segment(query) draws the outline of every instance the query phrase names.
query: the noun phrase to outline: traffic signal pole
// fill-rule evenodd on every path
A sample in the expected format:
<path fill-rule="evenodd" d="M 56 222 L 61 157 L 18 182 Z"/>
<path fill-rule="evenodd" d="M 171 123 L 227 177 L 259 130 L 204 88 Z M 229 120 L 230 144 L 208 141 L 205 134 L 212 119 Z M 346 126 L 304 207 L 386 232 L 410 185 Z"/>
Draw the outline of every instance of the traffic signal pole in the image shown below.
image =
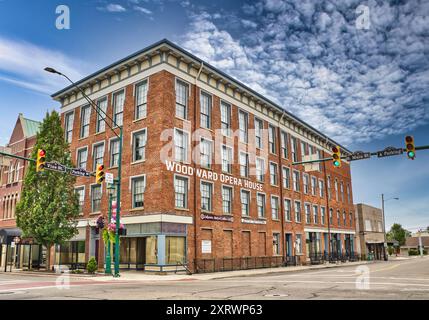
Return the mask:
<path fill-rule="evenodd" d="M 116 182 L 117 188 L 117 198 L 116 215 L 116 219 L 115 242 L 115 258 L 114 273 L 114 277 L 120 277 L 119 270 L 119 262 L 120 256 L 119 254 L 120 250 L 119 237 L 120 217 L 121 201 L 120 202 L 121 196 L 121 184 L 122 164 L 123 142 L 123 127 L 120 127 L 120 132 L 119 136 L 120 141 L 119 146 L 119 150 L 118 173 L 118 177 Z"/>

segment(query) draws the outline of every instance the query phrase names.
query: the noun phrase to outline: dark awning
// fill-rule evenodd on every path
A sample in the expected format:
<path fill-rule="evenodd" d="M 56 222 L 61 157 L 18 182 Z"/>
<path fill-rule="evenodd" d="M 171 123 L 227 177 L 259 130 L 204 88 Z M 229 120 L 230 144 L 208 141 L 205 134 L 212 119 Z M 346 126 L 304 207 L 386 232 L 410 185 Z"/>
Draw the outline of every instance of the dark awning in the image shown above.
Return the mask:
<path fill-rule="evenodd" d="M 9 228 L 7 229 L 0 229 L 0 244 L 10 244 L 16 236 L 21 236 L 22 232 L 21 229 L 17 228 Z"/>

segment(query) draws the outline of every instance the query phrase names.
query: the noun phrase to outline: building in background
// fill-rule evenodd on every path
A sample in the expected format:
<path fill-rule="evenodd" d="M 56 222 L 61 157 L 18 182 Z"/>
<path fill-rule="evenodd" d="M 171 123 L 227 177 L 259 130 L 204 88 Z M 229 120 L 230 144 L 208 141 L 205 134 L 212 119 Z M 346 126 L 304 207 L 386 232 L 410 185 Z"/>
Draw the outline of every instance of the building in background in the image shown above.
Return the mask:
<path fill-rule="evenodd" d="M 356 228 L 357 242 L 357 249 L 358 253 L 366 257 L 372 252 L 374 259 L 379 260 L 384 259 L 385 251 L 384 240 L 385 242 L 385 236 L 383 228 L 383 217 L 382 210 L 365 204 L 360 203 L 355 205 Z"/>
<path fill-rule="evenodd" d="M 6 260 L 10 266 L 18 268 L 31 267 L 39 267 L 43 260 L 43 251 L 39 245 L 33 244 L 21 238 L 21 230 L 16 227 L 15 213 L 16 207 L 21 195 L 25 173 L 29 165 L 28 161 L 3 157 L 0 169 L 0 237 L 1 251 L 0 249 L 1 270 L 6 267 Z M 29 158 L 36 141 L 36 137 L 40 123 L 36 121 L 26 118 L 20 113 L 8 143 L 5 147 L 8 153 L 15 155 Z"/>
<path fill-rule="evenodd" d="M 100 70 L 76 83 L 112 118 L 124 128 L 124 145 L 122 169 L 122 220 L 128 232 L 121 239 L 121 268 L 152 270 L 186 262 L 192 269 L 225 270 L 244 264 L 249 267 L 265 263 L 282 263 L 284 257 L 305 262 L 319 255 L 349 256 L 354 253 L 355 222 L 349 162 L 343 161 L 342 168 L 334 168 L 331 162 L 321 163 L 305 173 L 304 166 L 291 164 L 312 157 L 331 157 L 331 147 L 338 144 L 276 104 L 241 83 L 167 40 L 163 40 Z M 76 166 L 93 172 L 97 164 L 103 163 L 108 171 L 117 176 L 119 141 L 104 122 L 104 116 L 96 113 L 72 85 L 52 95 L 61 105 L 62 121 Z M 94 221 L 101 214 L 107 215 L 108 201 L 106 185 L 96 185 L 92 178 L 77 178 L 76 189 L 81 203 L 81 217 L 78 223 L 79 233 L 71 242 L 58 248 L 60 264 L 83 263 L 95 255 L 101 268 L 104 262 L 104 248 Z M 160 158 L 160 153 L 166 146 L 171 148 L 169 161 Z M 346 148 L 342 148 L 343 155 L 351 154 Z"/>
<path fill-rule="evenodd" d="M 406 238 L 405 245 L 401 246 L 400 249 L 400 254 L 403 255 L 420 255 L 420 245 L 422 246 L 423 250 L 423 254 L 427 254 L 429 251 L 429 232 L 425 231 L 421 231 L 423 232 L 418 232 L 414 233 L 409 237 Z"/>

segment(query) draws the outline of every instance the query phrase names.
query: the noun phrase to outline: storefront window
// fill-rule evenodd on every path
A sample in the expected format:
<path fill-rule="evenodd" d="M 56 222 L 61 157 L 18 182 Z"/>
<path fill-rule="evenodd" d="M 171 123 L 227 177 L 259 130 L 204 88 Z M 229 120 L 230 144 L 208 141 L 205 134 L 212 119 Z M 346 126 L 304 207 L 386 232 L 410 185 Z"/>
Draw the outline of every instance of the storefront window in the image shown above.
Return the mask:
<path fill-rule="evenodd" d="M 157 239 L 155 236 L 151 236 L 146 238 L 146 264 L 157 264 Z"/>
<path fill-rule="evenodd" d="M 179 262 L 185 262 L 185 237 L 175 237 L 168 236 L 166 239 L 165 252 L 166 264 L 176 264 Z"/>
<path fill-rule="evenodd" d="M 59 254 L 60 258 L 60 264 L 65 265 L 80 264 L 84 264 L 85 262 L 85 241 L 71 241 L 65 243 L 61 245 L 59 250 L 60 250 Z"/>

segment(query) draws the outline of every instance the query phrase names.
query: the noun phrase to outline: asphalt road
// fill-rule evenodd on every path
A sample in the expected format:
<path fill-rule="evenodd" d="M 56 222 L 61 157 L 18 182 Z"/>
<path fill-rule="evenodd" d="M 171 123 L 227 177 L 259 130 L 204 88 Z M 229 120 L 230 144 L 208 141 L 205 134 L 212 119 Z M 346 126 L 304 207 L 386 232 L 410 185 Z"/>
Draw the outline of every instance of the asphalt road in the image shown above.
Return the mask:
<path fill-rule="evenodd" d="M 175 299 L 182 300 L 205 299 L 248 299 L 252 300 L 273 299 L 423 299 L 429 299 L 429 257 L 398 261 L 381 262 L 358 266 L 342 266 L 335 268 L 277 273 L 207 280 L 184 279 L 179 281 L 124 281 L 120 280 L 104 281 L 99 281 L 92 279 L 71 279 L 67 288 L 67 282 L 63 282 L 63 287 L 57 285 L 62 280 L 54 276 L 22 275 L 0 273 L 0 299 L 152 299 Z"/>

